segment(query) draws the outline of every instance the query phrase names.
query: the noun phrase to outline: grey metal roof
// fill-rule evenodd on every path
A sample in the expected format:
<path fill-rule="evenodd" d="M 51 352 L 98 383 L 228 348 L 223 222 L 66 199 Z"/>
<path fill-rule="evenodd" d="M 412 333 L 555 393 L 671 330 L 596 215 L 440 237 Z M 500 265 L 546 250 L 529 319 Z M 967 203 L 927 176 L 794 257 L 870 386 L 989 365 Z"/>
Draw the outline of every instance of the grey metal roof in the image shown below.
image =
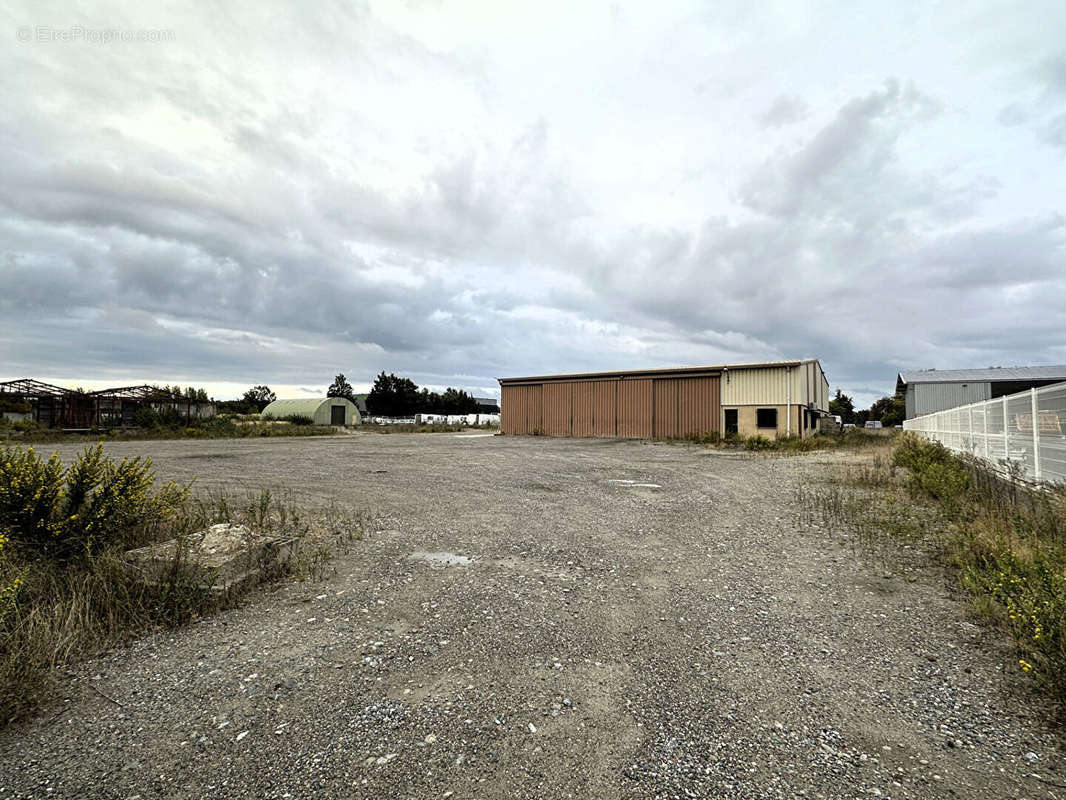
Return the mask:
<path fill-rule="evenodd" d="M 668 367 L 652 369 L 610 371 L 501 378 L 496 378 L 501 384 L 512 383 L 593 378 L 628 377 L 648 377 L 671 376 L 698 373 L 717 372 L 729 369 L 750 369 L 796 367 L 810 362 L 819 363 L 817 359 L 810 358 L 798 360 L 727 364 L 710 366 Z"/>
<path fill-rule="evenodd" d="M 1031 380 L 1066 380 L 1066 365 L 1045 365 L 1045 366 L 999 367 L 980 369 L 932 370 L 904 371 L 899 373 L 898 379 L 902 384 L 913 383 L 980 382 L 1018 381 Z"/>

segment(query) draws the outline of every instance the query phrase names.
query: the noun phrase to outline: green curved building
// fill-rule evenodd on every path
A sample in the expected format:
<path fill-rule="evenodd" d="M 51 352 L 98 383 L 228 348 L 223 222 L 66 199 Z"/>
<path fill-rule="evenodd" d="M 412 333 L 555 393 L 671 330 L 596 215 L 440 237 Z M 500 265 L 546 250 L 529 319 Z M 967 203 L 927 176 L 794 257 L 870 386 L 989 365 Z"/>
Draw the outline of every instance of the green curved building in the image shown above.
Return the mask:
<path fill-rule="evenodd" d="M 261 419 L 283 419 L 296 415 L 310 418 L 317 425 L 339 425 L 348 426 L 361 424 L 361 416 L 358 409 L 351 401 L 341 397 L 324 397 L 322 398 L 296 399 L 279 399 L 269 404 L 261 413 Z"/>

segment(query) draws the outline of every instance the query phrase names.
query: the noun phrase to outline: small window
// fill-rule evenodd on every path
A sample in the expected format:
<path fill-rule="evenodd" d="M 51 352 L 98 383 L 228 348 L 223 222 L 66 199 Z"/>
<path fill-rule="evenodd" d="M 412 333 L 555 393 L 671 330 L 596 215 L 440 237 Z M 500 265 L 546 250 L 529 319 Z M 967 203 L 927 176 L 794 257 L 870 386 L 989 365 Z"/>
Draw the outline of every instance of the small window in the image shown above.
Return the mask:
<path fill-rule="evenodd" d="M 765 428 L 772 429 L 777 429 L 777 417 L 778 411 L 774 408 L 759 408 L 757 411 L 757 427 L 761 429 Z"/>

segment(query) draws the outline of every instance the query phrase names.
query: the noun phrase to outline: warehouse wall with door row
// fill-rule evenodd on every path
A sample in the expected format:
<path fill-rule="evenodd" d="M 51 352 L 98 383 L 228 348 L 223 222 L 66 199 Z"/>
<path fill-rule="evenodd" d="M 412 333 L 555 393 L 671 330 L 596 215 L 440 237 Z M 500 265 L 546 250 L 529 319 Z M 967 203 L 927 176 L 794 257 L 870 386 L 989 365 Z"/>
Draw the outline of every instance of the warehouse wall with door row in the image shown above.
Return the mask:
<path fill-rule="evenodd" d="M 592 437 L 668 438 L 709 433 L 720 430 L 720 379 L 717 374 L 691 377 L 580 379 L 508 384 L 501 385 L 502 429 L 503 434 Z"/>

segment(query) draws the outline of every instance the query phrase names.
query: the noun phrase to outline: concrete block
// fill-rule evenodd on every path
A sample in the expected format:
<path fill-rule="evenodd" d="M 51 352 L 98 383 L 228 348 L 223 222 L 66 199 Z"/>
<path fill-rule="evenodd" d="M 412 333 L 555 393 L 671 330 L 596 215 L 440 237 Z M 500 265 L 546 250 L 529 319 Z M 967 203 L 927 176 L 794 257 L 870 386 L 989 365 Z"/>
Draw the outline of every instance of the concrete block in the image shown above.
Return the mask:
<path fill-rule="evenodd" d="M 289 570 L 298 552 L 299 540 L 295 537 L 272 537 L 255 534 L 245 526 L 221 523 L 182 539 L 175 539 L 128 551 L 126 555 L 126 563 L 146 584 L 157 585 L 171 580 L 175 569 L 180 571 L 182 579 L 208 586 L 212 592 L 223 593 L 261 580 L 268 575 Z"/>

